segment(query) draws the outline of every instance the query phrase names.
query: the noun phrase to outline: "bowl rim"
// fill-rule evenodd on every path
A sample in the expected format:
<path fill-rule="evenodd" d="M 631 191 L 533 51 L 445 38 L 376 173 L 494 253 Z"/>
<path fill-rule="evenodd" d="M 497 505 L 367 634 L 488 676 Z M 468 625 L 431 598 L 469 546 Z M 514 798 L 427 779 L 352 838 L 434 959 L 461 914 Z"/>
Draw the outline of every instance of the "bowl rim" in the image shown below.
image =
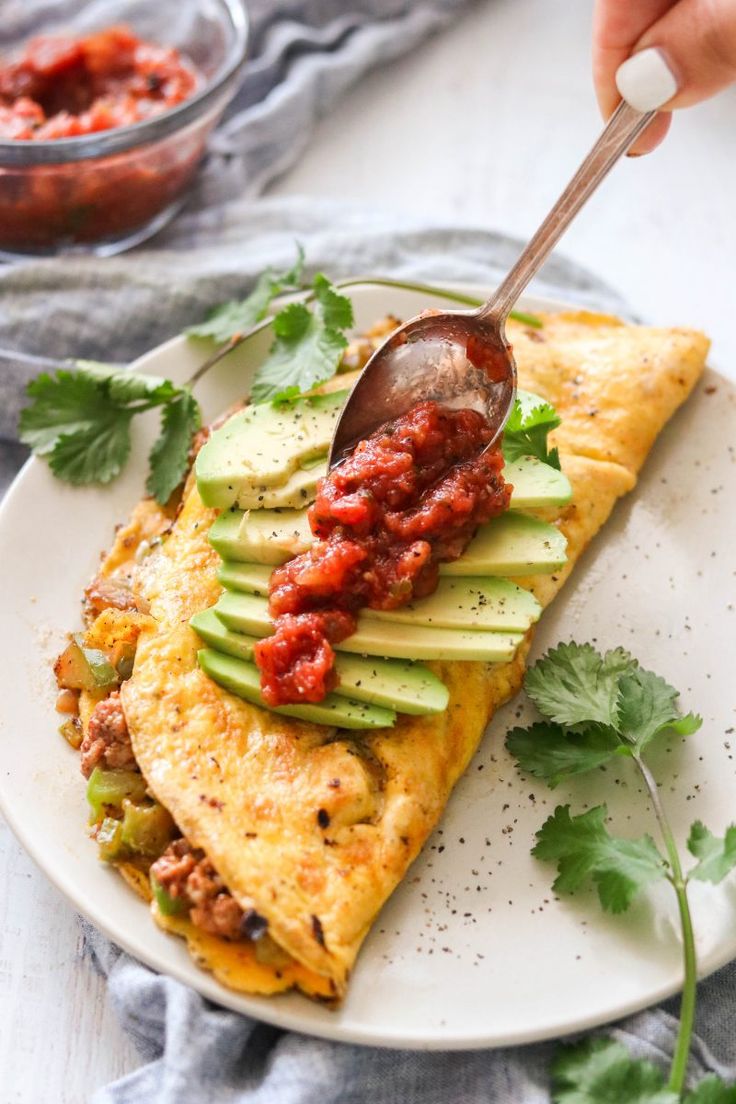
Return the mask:
<path fill-rule="evenodd" d="M 234 35 L 233 40 L 218 72 L 194 95 L 171 108 L 151 118 L 123 126 L 74 137 L 44 140 L 24 139 L 0 139 L 0 168 L 11 167 L 25 168 L 43 164 L 68 164 L 82 160 L 95 159 L 152 143 L 180 130 L 203 115 L 208 107 L 219 98 L 236 77 L 245 62 L 250 30 L 250 22 L 245 0 L 217 0 L 228 14 Z"/>

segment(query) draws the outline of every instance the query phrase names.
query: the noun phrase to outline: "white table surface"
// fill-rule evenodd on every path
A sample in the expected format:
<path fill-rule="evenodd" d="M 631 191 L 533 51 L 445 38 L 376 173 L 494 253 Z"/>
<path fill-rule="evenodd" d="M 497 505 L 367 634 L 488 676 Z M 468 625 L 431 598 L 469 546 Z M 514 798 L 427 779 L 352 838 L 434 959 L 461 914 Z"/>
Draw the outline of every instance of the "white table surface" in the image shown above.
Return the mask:
<path fill-rule="evenodd" d="M 368 76 L 319 127 L 304 159 L 271 189 L 272 194 L 298 193 L 343 198 L 529 236 L 595 136 L 599 123 L 589 80 L 590 0 L 481 0 L 452 29 L 418 49 L 413 56 Z M 620 165 L 565 238 L 562 248 L 572 257 L 603 275 L 646 317 L 658 323 L 698 325 L 714 338 L 713 359 L 724 371 L 736 377 L 734 262 L 736 255 L 736 88 L 712 102 L 679 116 L 665 146 L 652 156 Z M 6 826 L 0 825 L 0 1104 L 82 1104 L 98 1086 L 135 1068 L 139 1057 L 116 1021 L 103 982 L 80 954 L 80 936 L 74 912 L 21 850 Z"/>

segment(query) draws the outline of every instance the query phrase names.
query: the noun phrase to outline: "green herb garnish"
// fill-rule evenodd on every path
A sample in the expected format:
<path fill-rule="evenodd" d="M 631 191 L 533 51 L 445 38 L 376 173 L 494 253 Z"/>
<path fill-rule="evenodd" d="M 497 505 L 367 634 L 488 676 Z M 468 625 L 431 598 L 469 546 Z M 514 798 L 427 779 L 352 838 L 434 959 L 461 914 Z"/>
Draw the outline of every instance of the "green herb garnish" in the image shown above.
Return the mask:
<path fill-rule="evenodd" d="M 510 462 L 525 456 L 533 456 L 559 470 L 560 462 L 557 448 L 548 450 L 547 440 L 549 433 L 559 425 L 561 420 L 551 404 L 525 392 L 519 392 L 512 411 L 504 429 L 503 442 L 503 450 L 506 460 Z"/>
<path fill-rule="evenodd" d="M 149 455 L 150 469 L 146 488 L 163 505 L 185 475 L 192 436 L 201 423 L 199 407 L 190 391 L 161 378 L 141 375 L 92 363 L 86 363 L 73 370 L 62 369 L 53 374 L 43 373 L 28 384 L 27 392 L 32 401 L 21 413 L 19 423 L 20 439 L 38 455 L 46 457 L 55 475 L 72 484 L 108 483 L 120 473 L 130 453 L 130 423 L 135 415 L 157 407 L 163 408 L 162 429 Z"/>
<path fill-rule="evenodd" d="M 569 643 L 554 648 L 527 673 L 524 686 L 544 718 L 527 728 L 516 728 L 508 733 L 507 746 L 521 770 L 555 787 L 565 779 L 600 767 L 617 757 L 630 758 L 643 779 L 664 847 L 662 851 L 649 834 L 634 840 L 612 834 L 606 825 L 607 809 L 603 804 L 573 816 L 568 805 L 559 805 L 537 833 L 534 856 L 558 865 L 554 891 L 573 894 L 588 882 L 595 886 L 602 907 L 613 914 L 625 911 L 639 892 L 663 878 L 671 884 L 677 899 L 683 939 L 684 979 L 680 1027 L 668 1083 L 652 1063 L 631 1058 L 621 1043 L 598 1038 L 563 1048 L 552 1066 L 553 1102 L 562 1104 L 736 1104 L 736 1086 L 728 1086 L 715 1076 L 707 1077 L 691 1092 L 683 1095 L 694 1020 L 697 974 L 695 944 L 687 887 L 692 878 L 717 883 L 736 867 L 736 824 L 728 827 L 723 838 L 716 837 L 699 820 L 692 825 L 687 848 L 699 862 L 685 873 L 655 778 L 643 756 L 655 739 L 665 734 L 691 735 L 702 725 L 701 717 L 679 712 L 677 691 L 661 677 L 642 668 L 628 652 L 620 648 L 600 655 L 590 644 Z"/>
<path fill-rule="evenodd" d="M 275 339 L 267 358 L 257 371 L 251 391 L 251 400 L 257 403 L 268 401 L 279 402 L 290 400 L 328 380 L 337 372 L 347 341 L 345 332 L 353 323 L 353 310 L 351 300 L 340 294 L 324 275 L 318 273 L 312 283 L 313 302 L 309 304 L 302 302 L 289 304 L 277 313 L 272 321 Z"/>
<path fill-rule="evenodd" d="M 275 297 L 289 291 L 298 291 L 302 284 L 304 264 L 304 251 L 300 245 L 295 263 L 289 270 L 279 273 L 269 268 L 258 278 L 251 292 L 245 299 L 229 301 L 213 309 L 203 322 L 188 328 L 184 331 L 188 336 L 212 339 L 219 343 L 235 342 L 266 317 L 272 301 Z"/>

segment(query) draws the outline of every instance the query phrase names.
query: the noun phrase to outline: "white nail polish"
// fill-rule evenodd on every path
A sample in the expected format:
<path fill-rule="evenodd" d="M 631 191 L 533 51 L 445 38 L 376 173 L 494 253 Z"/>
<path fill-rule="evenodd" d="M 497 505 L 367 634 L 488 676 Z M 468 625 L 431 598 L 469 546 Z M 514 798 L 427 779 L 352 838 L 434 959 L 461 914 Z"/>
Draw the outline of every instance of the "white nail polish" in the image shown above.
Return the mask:
<path fill-rule="evenodd" d="M 678 83 L 666 61 L 663 53 L 658 48 L 647 48 L 635 54 L 624 62 L 617 70 L 615 79 L 618 90 L 624 100 L 637 110 L 646 112 L 658 109 L 675 95 L 678 89 Z"/>

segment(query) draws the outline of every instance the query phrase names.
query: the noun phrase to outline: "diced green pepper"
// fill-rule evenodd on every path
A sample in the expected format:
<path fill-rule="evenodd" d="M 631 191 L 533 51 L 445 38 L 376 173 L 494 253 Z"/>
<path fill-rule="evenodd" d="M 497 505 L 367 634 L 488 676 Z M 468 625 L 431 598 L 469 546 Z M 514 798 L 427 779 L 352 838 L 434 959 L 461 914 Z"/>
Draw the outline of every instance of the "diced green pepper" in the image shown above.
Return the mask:
<path fill-rule="evenodd" d="M 136 645 L 129 642 L 119 642 L 114 649 L 113 656 L 114 667 L 121 682 L 128 680 L 132 675 L 136 651 Z"/>
<path fill-rule="evenodd" d="M 122 822 L 106 816 L 102 821 L 96 835 L 100 858 L 108 862 L 119 860 L 125 856 L 126 850 L 122 835 Z"/>
<path fill-rule="evenodd" d="M 150 879 L 151 889 L 159 910 L 163 916 L 181 915 L 187 911 L 187 903 L 181 898 L 171 896 L 164 887 L 163 888 L 152 873 Z"/>
<path fill-rule="evenodd" d="M 254 943 L 255 957 L 260 964 L 277 968 L 283 968 L 289 963 L 290 959 L 289 955 L 266 933 Z"/>
<path fill-rule="evenodd" d="M 122 810 L 124 800 L 141 801 L 146 793 L 146 782 L 142 775 L 136 771 L 117 769 L 106 770 L 96 767 L 90 776 L 87 787 L 87 799 L 92 809 L 92 821 L 103 820 L 106 806 L 112 806 Z"/>
<path fill-rule="evenodd" d="M 83 738 L 83 733 L 81 723 L 78 717 L 70 717 L 59 726 L 59 732 L 70 745 L 70 746 L 76 750 L 80 748 Z"/>
<path fill-rule="evenodd" d="M 168 811 L 157 802 L 146 805 L 137 805 L 126 799 L 123 803 L 124 814 L 122 824 L 122 841 L 130 850 L 143 855 L 154 857 L 160 856 L 169 844 L 175 833 L 174 821 Z"/>
<path fill-rule="evenodd" d="M 104 653 L 98 649 L 85 647 L 82 634 L 74 634 L 67 647 L 57 659 L 54 668 L 58 684 L 61 688 L 92 691 L 107 690 L 119 684 L 118 674 Z"/>

